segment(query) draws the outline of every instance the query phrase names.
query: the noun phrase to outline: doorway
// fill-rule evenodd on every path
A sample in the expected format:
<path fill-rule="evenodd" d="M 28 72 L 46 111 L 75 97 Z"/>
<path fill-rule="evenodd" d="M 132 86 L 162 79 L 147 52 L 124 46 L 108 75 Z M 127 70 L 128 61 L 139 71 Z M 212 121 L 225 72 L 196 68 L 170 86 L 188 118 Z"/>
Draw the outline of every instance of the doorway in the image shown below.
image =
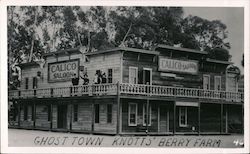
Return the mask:
<path fill-rule="evenodd" d="M 67 129 L 67 105 L 58 105 L 57 116 L 57 128 L 62 129 Z"/>
<path fill-rule="evenodd" d="M 143 84 L 153 85 L 152 84 L 152 69 L 150 68 L 143 68 Z"/>
<path fill-rule="evenodd" d="M 159 131 L 162 132 L 169 132 L 169 110 L 167 106 L 163 105 L 159 106 Z"/>

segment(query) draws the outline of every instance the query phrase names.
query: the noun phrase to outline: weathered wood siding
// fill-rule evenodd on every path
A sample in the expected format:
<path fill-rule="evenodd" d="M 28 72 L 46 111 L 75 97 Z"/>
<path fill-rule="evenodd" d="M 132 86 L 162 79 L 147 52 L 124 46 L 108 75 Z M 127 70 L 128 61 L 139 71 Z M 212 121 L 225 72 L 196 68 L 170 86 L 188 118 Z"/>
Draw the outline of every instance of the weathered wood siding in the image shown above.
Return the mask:
<path fill-rule="evenodd" d="M 146 100 L 139 100 L 127 99 L 123 99 L 121 100 L 122 110 L 122 128 L 122 132 L 145 132 L 146 130 L 146 126 L 143 126 L 143 104 L 146 103 Z M 151 103 L 150 101 L 151 109 L 151 126 L 148 126 L 149 133 L 150 132 L 157 132 L 158 130 L 158 108 L 159 104 L 156 103 L 152 101 Z M 137 125 L 135 126 L 129 126 L 129 121 L 128 117 L 129 117 L 128 113 L 129 107 L 129 103 L 136 103 L 137 105 Z"/>
<path fill-rule="evenodd" d="M 53 110 L 52 115 L 52 128 L 57 128 L 57 115 L 58 117 L 57 112 L 57 105 L 52 105 L 52 112 Z"/>
<path fill-rule="evenodd" d="M 45 105 L 40 104 L 36 105 L 36 128 L 48 128 L 49 130 L 50 126 L 50 121 L 48 121 L 48 106 L 46 105 Z"/>
<path fill-rule="evenodd" d="M 108 77 L 108 69 L 112 69 L 113 75 L 113 83 L 117 83 L 121 78 L 121 52 L 117 51 L 118 52 L 112 52 L 89 56 L 89 62 L 86 62 L 84 65 L 86 66 L 89 79 L 90 84 L 92 84 L 94 79 L 94 76 L 96 72 L 96 70 L 101 70 L 101 72 L 106 74 L 106 77 Z"/>
<path fill-rule="evenodd" d="M 41 69 L 39 65 L 34 65 L 26 66 L 22 68 L 22 72 L 21 89 L 25 89 L 25 78 L 28 78 L 29 82 L 28 89 L 33 89 L 33 77 L 37 77 L 37 73 L 38 71 L 42 72 L 42 76 L 41 78 L 37 78 L 37 88 L 59 87 L 66 86 L 72 86 L 72 84 L 71 80 L 69 81 L 57 82 L 48 82 L 48 64 L 50 63 L 64 61 L 76 59 L 79 59 L 79 66 L 84 66 L 84 67 L 87 72 L 90 84 L 92 84 L 94 79 L 94 76 L 96 72 L 96 70 L 101 70 L 101 71 L 106 73 L 106 77 L 108 77 L 108 69 L 112 69 L 113 81 L 113 83 L 117 83 L 121 78 L 121 51 L 116 51 L 118 52 L 114 52 L 99 54 L 87 56 L 89 57 L 89 61 L 84 63 L 82 54 L 58 55 L 60 56 L 54 57 L 56 56 L 50 56 L 46 57 L 46 62 L 43 68 L 42 67 Z M 83 84 L 83 81 L 80 77 L 79 84 Z"/>
<path fill-rule="evenodd" d="M 28 104 L 27 104 L 25 105 L 24 104 L 21 108 L 20 113 L 20 126 L 23 127 L 29 128 L 33 127 L 32 114 L 32 106 Z M 25 106 L 28 106 L 27 107 L 27 120 L 24 120 L 24 110 Z"/>
<path fill-rule="evenodd" d="M 214 84 L 214 80 L 215 76 L 221 76 L 221 90 L 225 90 L 226 83 L 226 79 L 225 75 L 226 65 L 218 65 L 214 64 L 213 68 L 208 67 L 210 68 L 204 67 L 202 69 L 200 65 L 199 67 L 200 69 L 196 75 L 182 73 L 170 72 L 163 72 L 158 70 L 158 58 L 155 58 L 155 60 L 153 60 L 155 55 L 147 55 L 148 57 L 147 59 L 138 57 L 138 53 L 131 53 L 127 54 L 124 54 L 123 59 L 123 67 L 122 65 L 123 71 L 123 76 L 122 80 L 125 84 L 129 82 L 129 67 L 137 67 L 138 69 L 138 82 L 140 85 L 143 81 L 143 68 L 151 68 L 152 70 L 152 84 L 155 85 L 176 86 L 186 87 L 191 88 L 198 88 L 202 89 L 203 87 L 203 75 L 205 74 L 209 74 L 210 76 L 210 90 L 214 90 L 215 89 Z M 178 78 L 165 77 L 161 76 L 161 73 L 168 73 L 175 74 Z M 139 55 L 142 57 L 143 53 Z M 204 65 L 210 65 L 205 63 Z"/>
<path fill-rule="evenodd" d="M 114 133 L 114 134 L 116 133 L 117 115 L 117 104 L 115 99 L 98 99 L 94 101 L 95 104 L 99 104 L 99 110 L 100 108 L 99 117 L 99 123 L 94 123 L 94 132 L 99 132 L 99 133 L 103 132 Z M 112 122 L 110 123 L 107 122 L 107 104 L 112 104 Z"/>
<path fill-rule="evenodd" d="M 74 121 L 73 112 L 72 115 L 72 130 L 85 131 L 89 131 L 90 133 L 92 126 L 92 105 L 91 100 L 81 100 L 78 104 L 77 102 L 78 108 L 78 121 Z M 72 105 L 74 105 L 73 103 Z"/>

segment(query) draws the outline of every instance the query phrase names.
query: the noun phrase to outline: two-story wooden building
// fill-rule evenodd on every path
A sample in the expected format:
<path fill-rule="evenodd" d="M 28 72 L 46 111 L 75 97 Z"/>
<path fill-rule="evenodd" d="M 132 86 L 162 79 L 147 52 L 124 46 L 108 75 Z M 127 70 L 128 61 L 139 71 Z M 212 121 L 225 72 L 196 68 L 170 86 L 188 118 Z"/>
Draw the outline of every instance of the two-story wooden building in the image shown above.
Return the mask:
<path fill-rule="evenodd" d="M 220 134 L 233 133 L 243 133 L 244 94 L 238 91 L 238 79 L 240 74 L 239 69 L 227 61 L 221 61 L 207 58 L 207 52 L 183 48 L 172 47 L 164 45 L 158 45 L 152 50 L 145 50 L 132 48 L 122 47 L 115 48 L 108 50 L 86 53 L 82 53 L 80 49 L 72 49 L 44 54 L 45 62 L 40 64 L 33 62 L 19 65 L 22 72 L 20 88 L 16 90 L 9 90 L 9 101 L 12 105 L 13 116 L 9 120 L 11 126 L 28 129 L 41 129 L 57 131 L 83 132 L 88 133 L 117 134 L 203 134 L 216 133 Z M 71 85 L 74 74 L 79 78 L 79 84 L 76 86 Z"/>

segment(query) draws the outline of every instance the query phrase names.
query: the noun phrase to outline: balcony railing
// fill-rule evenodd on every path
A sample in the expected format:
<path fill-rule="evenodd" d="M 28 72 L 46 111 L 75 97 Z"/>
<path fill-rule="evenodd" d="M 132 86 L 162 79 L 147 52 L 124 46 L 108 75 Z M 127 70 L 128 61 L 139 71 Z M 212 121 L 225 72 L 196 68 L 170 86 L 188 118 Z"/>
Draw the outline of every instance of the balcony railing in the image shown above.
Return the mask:
<path fill-rule="evenodd" d="M 168 97 L 196 98 L 205 99 L 224 100 L 234 102 L 244 102 L 244 93 L 231 92 L 219 91 L 190 88 L 176 87 L 164 86 L 150 85 L 136 84 L 120 83 L 122 84 L 116 83 L 118 84 L 102 84 L 86 85 L 70 87 L 64 87 L 46 88 L 42 89 L 22 90 L 15 90 L 9 91 L 9 99 L 30 98 L 40 98 L 61 97 L 65 97 L 82 96 L 87 95 L 85 96 L 108 95 L 115 95 L 117 94 L 126 95 L 151 96 Z"/>

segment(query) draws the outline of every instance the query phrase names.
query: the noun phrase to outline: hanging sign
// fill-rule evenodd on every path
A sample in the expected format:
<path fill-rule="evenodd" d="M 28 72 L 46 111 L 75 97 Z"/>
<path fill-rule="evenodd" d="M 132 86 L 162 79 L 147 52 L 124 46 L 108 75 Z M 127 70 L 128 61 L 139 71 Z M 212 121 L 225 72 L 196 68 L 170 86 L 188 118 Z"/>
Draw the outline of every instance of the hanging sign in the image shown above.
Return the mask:
<path fill-rule="evenodd" d="M 159 71 L 168 72 L 178 72 L 182 73 L 197 74 L 198 72 L 198 62 L 196 61 L 188 61 L 172 59 L 164 57 L 159 57 L 159 61 L 158 66 Z"/>
<path fill-rule="evenodd" d="M 67 81 L 71 80 L 74 76 L 75 73 L 78 78 L 79 66 L 79 59 L 75 59 L 73 60 L 63 61 L 59 62 L 51 63 L 48 64 L 48 81 L 51 82 Z"/>

